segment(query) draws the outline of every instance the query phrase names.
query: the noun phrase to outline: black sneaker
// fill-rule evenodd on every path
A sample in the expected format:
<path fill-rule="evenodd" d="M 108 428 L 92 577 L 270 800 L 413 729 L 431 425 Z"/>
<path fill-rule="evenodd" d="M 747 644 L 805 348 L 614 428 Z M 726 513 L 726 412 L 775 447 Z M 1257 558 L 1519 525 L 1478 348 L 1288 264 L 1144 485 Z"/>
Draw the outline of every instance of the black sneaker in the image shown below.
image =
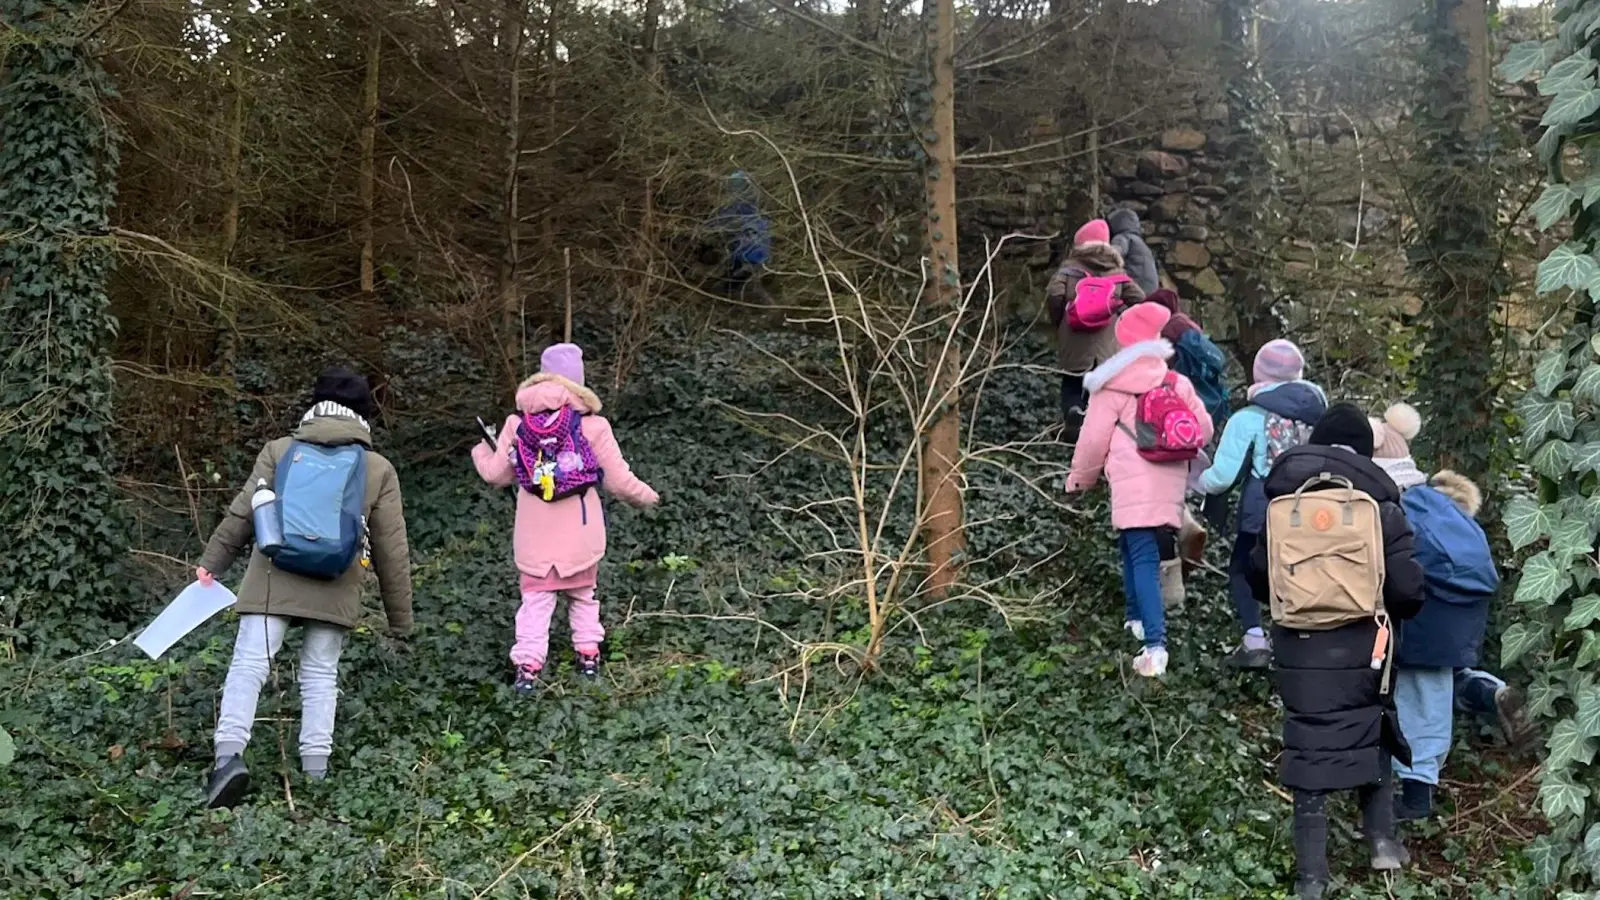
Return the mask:
<path fill-rule="evenodd" d="M 1242 644 L 1228 655 L 1225 662 L 1228 667 L 1237 670 L 1249 670 L 1264 671 L 1271 668 L 1272 656 L 1270 648 L 1250 648 Z"/>
<path fill-rule="evenodd" d="M 532 694 L 538 689 L 542 668 L 531 665 L 520 665 L 516 667 L 513 685 L 513 690 L 517 693 L 524 696 Z"/>
<path fill-rule="evenodd" d="M 1431 817 L 1433 808 L 1433 786 L 1421 781 L 1403 779 L 1400 783 L 1401 789 L 1395 800 L 1395 817 L 1397 821 L 1420 821 Z"/>
<path fill-rule="evenodd" d="M 206 789 L 207 809 L 232 808 L 242 800 L 249 787 L 249 773 L 240 756 L 234 755 L 221 759 L 208 778 Z"/>
<path fill-rule="evenodd" d="M 1495 691 L 1494 699 L 1498 720 L 1508 743 L 1519 751 L 1526 750 L 1533 736 L 1533 727 L 1527 715 L 1525 701 L 1520 691 L 1510 686 L 1502 686 Z"/>
<path fill-rule="evenodd" d="M 600 657 L 599 653 L 589 654 L 578 652 L 577 657 L 578 672 L 585 678 L 591 680 L 597 680 L 600 672 Z"/>

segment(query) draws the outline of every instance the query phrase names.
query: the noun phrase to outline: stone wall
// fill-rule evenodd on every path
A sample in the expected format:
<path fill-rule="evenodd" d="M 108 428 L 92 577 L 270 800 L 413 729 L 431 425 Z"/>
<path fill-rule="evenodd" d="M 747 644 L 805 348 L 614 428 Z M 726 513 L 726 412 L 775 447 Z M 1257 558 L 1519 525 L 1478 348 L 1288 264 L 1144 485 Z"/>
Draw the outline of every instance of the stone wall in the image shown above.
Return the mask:
<path fill-rule="evenodd" d="M 963 194 L 974 195 L 962 211 L 963 251 L 971 261 L 981 260 L 985 237 L 991 241 L 1008 232 L 1057 235 L 1051 242 L 1031 241 L 1009 246 L 1001 257 L 1022 262 L 1039 276 L 1039 288 L 1063 256 L 1073 230 L 1088 219 L 1120 207 L 1135 210 L 1144 222 L 1144 232 L 1160 267 L 1163 283 L 1196 304 L 1219 339 L 1232 337 L 1233 317 L 1223 301 L 1224 285 L 1232 269 L 1216 227 L 1229 191 L 1222 185 L 1219 128 L 1226 117 L 1226 108 L 1213 105 L 1199 121 L 1171 127 L 1152 140 L 1132 142 L 1091 155 L 1085 152 L 1059 169 L 1006 174 L 997 178 L 977 178 L 963 183 Z M 1029 142 L 1044 142 L 1063 131 L 1053 117 L 1040 117 L 1027 134 Z M 1090 159 L 1098 159 L 1098 172 Z"/>

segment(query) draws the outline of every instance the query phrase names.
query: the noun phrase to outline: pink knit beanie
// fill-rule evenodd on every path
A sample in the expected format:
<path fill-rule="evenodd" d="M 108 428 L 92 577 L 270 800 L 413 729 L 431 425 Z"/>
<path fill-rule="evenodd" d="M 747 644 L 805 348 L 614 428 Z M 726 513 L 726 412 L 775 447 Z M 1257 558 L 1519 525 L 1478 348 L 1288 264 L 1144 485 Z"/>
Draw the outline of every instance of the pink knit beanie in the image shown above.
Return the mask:
<path fill-rule="evenodd" d="M 1285 339 L 1276 339 L 1265 344 L 1258 351 L 1253 362 L 1253 378 L 1256 383 L 1280 383 L 1300 380 L 1303 376 L 1305 363 L 1302 353 L 1294 343 Z"/>
<path fill-rule="evenodd" d="M 1115 335 L 1120 346 L 1126 347 L 1160 338 L 1162 328 L 1168 323 L 1172 313 L 1165 307 L 1156 303 L 1139 303 L 1129 308 L 1120 315 L 1115 325 Z"/>
<path fill-rule="evenodd" d="M 1110 244 L 1110 231 L 1108 223 L 1102 219 L 1095 219 L 1080 227 L 1074 235 L 1073 247 L 1082 247 L 1092 244 Z"/>

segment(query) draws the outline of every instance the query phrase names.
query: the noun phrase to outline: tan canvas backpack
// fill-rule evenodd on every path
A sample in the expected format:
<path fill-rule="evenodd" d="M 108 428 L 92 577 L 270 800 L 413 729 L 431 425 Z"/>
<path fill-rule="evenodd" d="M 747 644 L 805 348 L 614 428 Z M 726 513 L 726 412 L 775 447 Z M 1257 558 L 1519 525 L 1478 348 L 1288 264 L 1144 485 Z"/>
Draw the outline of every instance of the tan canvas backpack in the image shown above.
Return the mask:
<path fill-rule="evenodd" d="M 1382 600 L 1385 575 L 1384 542 L 1379 504 L 1347 479 L 1323 473 L 1305 482 L 1296 492 L 1278 497 L 1268 503 L 1266 534 L 1272 619 L 1281 626 L 1302 630 L 1330 630 L 1368 617 L 1386 625 Z"/>

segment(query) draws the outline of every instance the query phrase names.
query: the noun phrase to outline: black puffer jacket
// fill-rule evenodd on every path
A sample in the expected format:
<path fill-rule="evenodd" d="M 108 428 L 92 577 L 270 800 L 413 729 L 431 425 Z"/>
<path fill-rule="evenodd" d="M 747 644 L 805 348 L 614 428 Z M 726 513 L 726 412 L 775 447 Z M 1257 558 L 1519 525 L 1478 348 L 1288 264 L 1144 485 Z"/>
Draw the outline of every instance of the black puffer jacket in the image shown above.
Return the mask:
<path fill-rule="evenodd" d="M 1380 693 L 1381 672 L 1370 668 L 1371 652 L 1377 635 L 1374 622 L 1359 622 L 1332 631 L 1312 632 L 1273 626 L 1273 645 L 1277 684 L 1285 709 L 1281 781 L 1286 787 L 1305 790 L 1343 790 L 1375 783 L 1387 772 L 1389 754 L 1409 764 L 1411 755 L 1395 715 L 1393 696 Z M 1400 504 L 1401 492 L 1385 472 L 1370 459 L 1339 447 L 1304 445 L 1280 455 L 1264 482 L 1268 500 L 1292 493 L 1321 472 L 1344 477 L 1379 503 L 1386 555 L 1385 607 L 1394 619 L 1415 617 L 1423 602 L 1424 574 L 1412 554 L 1413 536 Z M 1253 554 L 1253 575 L 1258 598 L 1268 598 L 1265 543 L 1271 540 L 1270 526 Z"/>

